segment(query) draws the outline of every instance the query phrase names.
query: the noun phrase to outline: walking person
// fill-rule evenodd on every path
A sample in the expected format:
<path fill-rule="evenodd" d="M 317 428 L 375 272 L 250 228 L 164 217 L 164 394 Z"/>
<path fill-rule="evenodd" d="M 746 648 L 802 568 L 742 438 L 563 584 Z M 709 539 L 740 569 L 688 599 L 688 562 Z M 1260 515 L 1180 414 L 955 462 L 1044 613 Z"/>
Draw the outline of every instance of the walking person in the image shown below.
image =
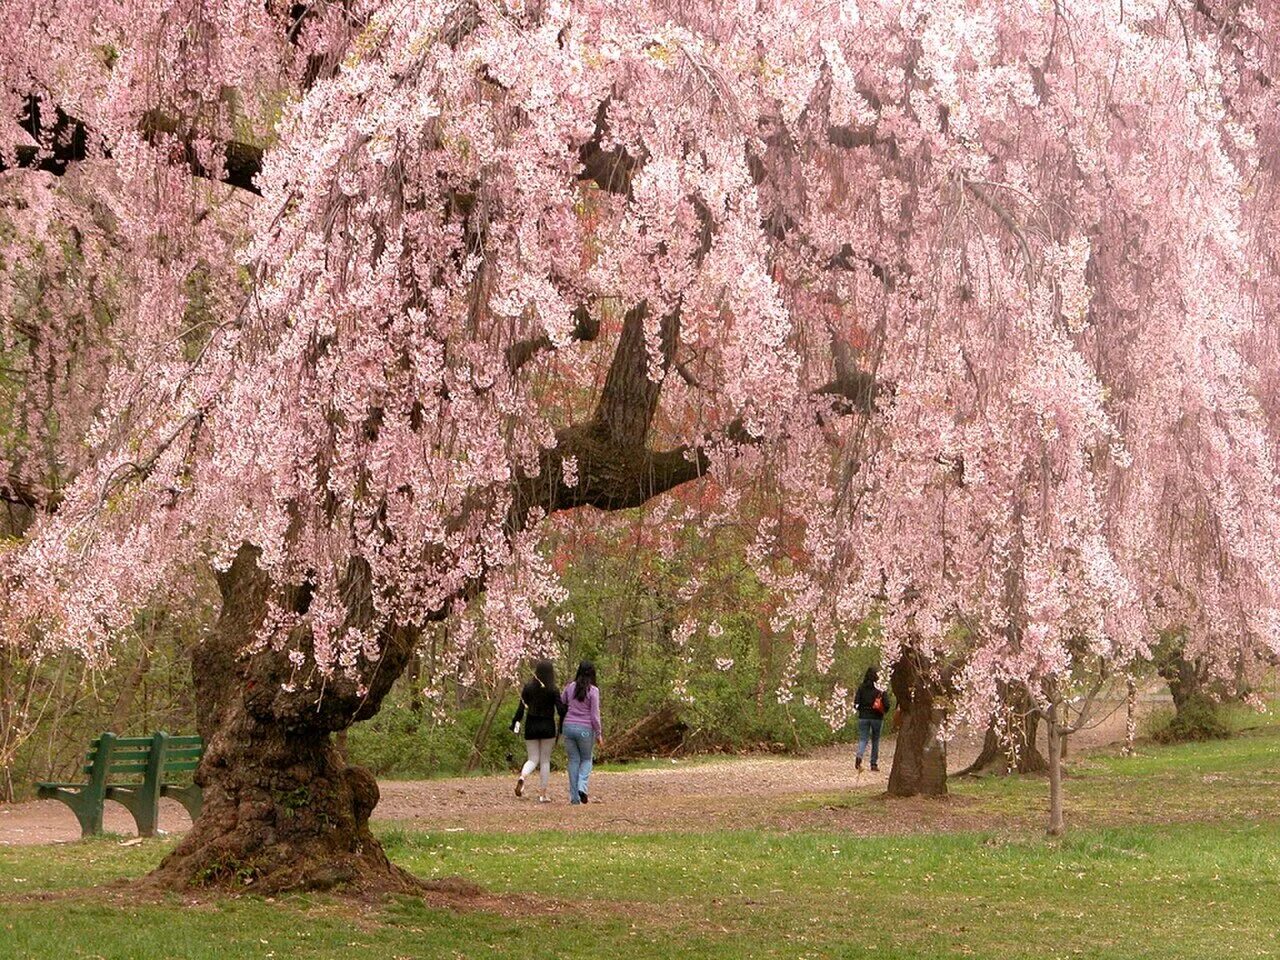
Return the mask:
<path fill-rule="evenodd" d="M 878 687 L 878 672 L 875 666 L 867 669 L 861 684 L 856 692 L 854 703 L 858 718 L 858 732 L 859 736 L 855 762 L 855 769 L 861 772 L 863 764 L 863 756 L 869 741 L 871 745 L 870 762 L 871 771 L 878 772 L 878 756 L 883 720 L 890 707 L 890 699 L 887 691 Z"/>
<path fill-rule="evenodd" d="M 548 792 L 551 757 L 554 745 L 560 734 L 566 709 L 556 685 L 553 664 L 547 660 L 539 660 L 535 666 L 533 678 L 522 687 L 520 702 L 510 728 L 518 734 L 524 719 L 524 734 L 528 758 L 516 783 L 515 793 L 518 798 L 523 795 L 526 778 L 538 768 L 540 789 L 539 802 L 550 803 Z"/>
<path fill-rule="evenodd" d="M 560 697 L 566 708 L 562 729 L 568 761 L 569 793 L 571 804 L 588 803 L 589 778 L 593 764 L 594 744 L 604 745 L 600 715 L 600 697 L 594 664 L 585 660 L 579 665 L 575 679 L 566 686 Z"/>

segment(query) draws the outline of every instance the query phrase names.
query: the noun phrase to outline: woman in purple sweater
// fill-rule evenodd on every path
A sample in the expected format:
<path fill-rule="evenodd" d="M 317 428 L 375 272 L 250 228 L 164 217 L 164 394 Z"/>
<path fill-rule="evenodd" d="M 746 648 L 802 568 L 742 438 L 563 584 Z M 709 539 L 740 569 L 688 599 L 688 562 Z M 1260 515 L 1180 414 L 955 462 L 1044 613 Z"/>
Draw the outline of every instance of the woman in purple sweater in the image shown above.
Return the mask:
<path fill-rule="evenodd" d="M 599 690 L 596 684 L 596 669 L 590 661 L 584 661 L 579 665 L 575 679 L 564 688 L 561 698 L 567 709 L 562 722 L 561 730 L 568 758 L 569 802 L 576 804 L 588 802 L 588 783 L 593 764 L 592 757 L 595 743 L 604 744 L 599 705 Z"/>

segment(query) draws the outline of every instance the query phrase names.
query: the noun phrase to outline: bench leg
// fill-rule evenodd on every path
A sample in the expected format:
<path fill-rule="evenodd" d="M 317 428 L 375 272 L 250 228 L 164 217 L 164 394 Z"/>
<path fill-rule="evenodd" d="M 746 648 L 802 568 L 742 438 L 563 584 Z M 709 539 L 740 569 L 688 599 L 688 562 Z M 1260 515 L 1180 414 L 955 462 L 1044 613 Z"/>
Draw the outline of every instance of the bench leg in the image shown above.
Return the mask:
<path fill-rule="evenodd" d="M 90 798 L 85 798 L 83 802 L 72 806 L 80 823 L 82 831 L 82 837 L 97 836 L 103 834 L 103 803 L 100 798 L 95 802 Z"/>
<path fill-rule="evenodd" d="M 52 790 L 40 788 L 37 795 L 40 799 L 54 799 L 67 805 L 76 816 L 81 828 L 82 838 L 101 835 L 103 831 L 103 799 L 84 792 L 75 792 L 59 789 Z"/>
<path fill-rule="evenodd" d="M 145 837 L 151 837 L 155 835 L 158 817 L 158 797 L 151 791 L 143 787 L 107 787 L 107 799 L 118 801 L 129 810 L 134 819 L 139 835 Z"/>
<path fill-rule="evenodd" d="M 165 785 L 162 789 L 162 796 L 170 797 L 182 804 L 189 814 L 193 822 L 199 818 L 202 806 L 203 790 L 198 785 L 193 784 L 185 786 Z"/>

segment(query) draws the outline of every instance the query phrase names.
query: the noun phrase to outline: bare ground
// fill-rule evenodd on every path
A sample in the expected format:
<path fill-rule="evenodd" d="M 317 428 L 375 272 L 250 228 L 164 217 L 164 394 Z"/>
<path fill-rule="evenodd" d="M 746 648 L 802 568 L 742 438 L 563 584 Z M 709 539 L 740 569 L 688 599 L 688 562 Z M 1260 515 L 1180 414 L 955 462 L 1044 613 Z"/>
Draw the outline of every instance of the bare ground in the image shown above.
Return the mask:
<path fill-rule="evenodd" d="M 898 800 L 866 806 L 841 801 L 883 793 L 892 761 L 893 740 L 883 742 L 879 772 L 854 771 L 852 745 L 825 747 L 804 756 L 761 755 L 686 759 L 627 770 L 599 770 L 591 776 L 591 802 L 585 806 L 569 805 L 561 752 L 556 753 L 548 804 L 537 803 L 536 774 L 521 800 L 514 796 L 515 774 L 411 781 L 383 781 L 374 819 L 418 830 L 522 831 L 552 829 L 628 832 L 758 827 L 777 829 L 822 826 L 871 833 L 991 826 L 989 813 L 980 817 L 960 798 Z M 79 827 L 70 809 L 55 800 L 0 805 L 0 846 L 73 842 L 79 839 Z M 1097 724 L 1072 738 L 1071 750 L 1085 750 L 1124 739 L 1123 705 L 1107 704 Z M 960 770 L 975 758 L 982 736 L 969 733 L 949 744 L 949 769 Z M 160 825 L 165 832 L 182 833 L 192 824 L 178 803 L 162 799 Z M 122 806 L 107 802 L 103 828 L 111 834 L 134 835 L 133 820 Z"/>

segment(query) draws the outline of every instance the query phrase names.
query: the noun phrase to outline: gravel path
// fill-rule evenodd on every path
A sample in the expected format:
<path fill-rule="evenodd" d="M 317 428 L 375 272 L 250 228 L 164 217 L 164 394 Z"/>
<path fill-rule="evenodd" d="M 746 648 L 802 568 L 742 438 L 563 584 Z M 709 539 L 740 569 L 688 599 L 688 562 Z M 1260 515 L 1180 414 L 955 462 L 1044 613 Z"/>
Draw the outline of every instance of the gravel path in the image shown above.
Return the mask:
<path fill-rule="evenodd" d="M 421 830 L 475 830 L 520 832 L 541 829 L 624 831 L 688 830 L 758 826 L 775 829 L 820 825 L 866 832 L 896 832 L 921 828 L 942 829 L 968 825 L 963 803 L 917 800 L 862 808 L 837 801 L 850 791 L 871 796 L 883 792 L 892 760 L 893 740 L 882 742 L 881 772 L 853 771 L 853 747 L 844 745 L 819 749 L 803 757 L 776 755 L 696 758 L 626 770 L 603 770 L 592 773 L 592 802 L 585 807 L 568 804 L 562 749 L 557 749 L 552 769 L 551 804 L 536 803 L 536 787 L 519 800 L 513 794 L 514 774 L 380 783 L 382 796 L 373 818 Z M 68 807 L 54 800 L 0 806 L 0 846 L 71 842 L 79 838 L 78 824 Z M 1124 736 L 1124 710 L 1117 703 L 1101 711 L 1102 721 L 1072 738 L 1071 750 L 1082 750 L 1119 741 Z M 975 758 L 981 736 L 962 736 L 949 745 L 949 769 L 960 770 Z M 162 799 L 160 823 L 164 832 L 179 833 L 190 828 L 190 820 L 178 803 Z M 113 834 L 133 835 L 135 826 L 124 808 L 109 801 L 104 816 L 104 829 Z"/>

